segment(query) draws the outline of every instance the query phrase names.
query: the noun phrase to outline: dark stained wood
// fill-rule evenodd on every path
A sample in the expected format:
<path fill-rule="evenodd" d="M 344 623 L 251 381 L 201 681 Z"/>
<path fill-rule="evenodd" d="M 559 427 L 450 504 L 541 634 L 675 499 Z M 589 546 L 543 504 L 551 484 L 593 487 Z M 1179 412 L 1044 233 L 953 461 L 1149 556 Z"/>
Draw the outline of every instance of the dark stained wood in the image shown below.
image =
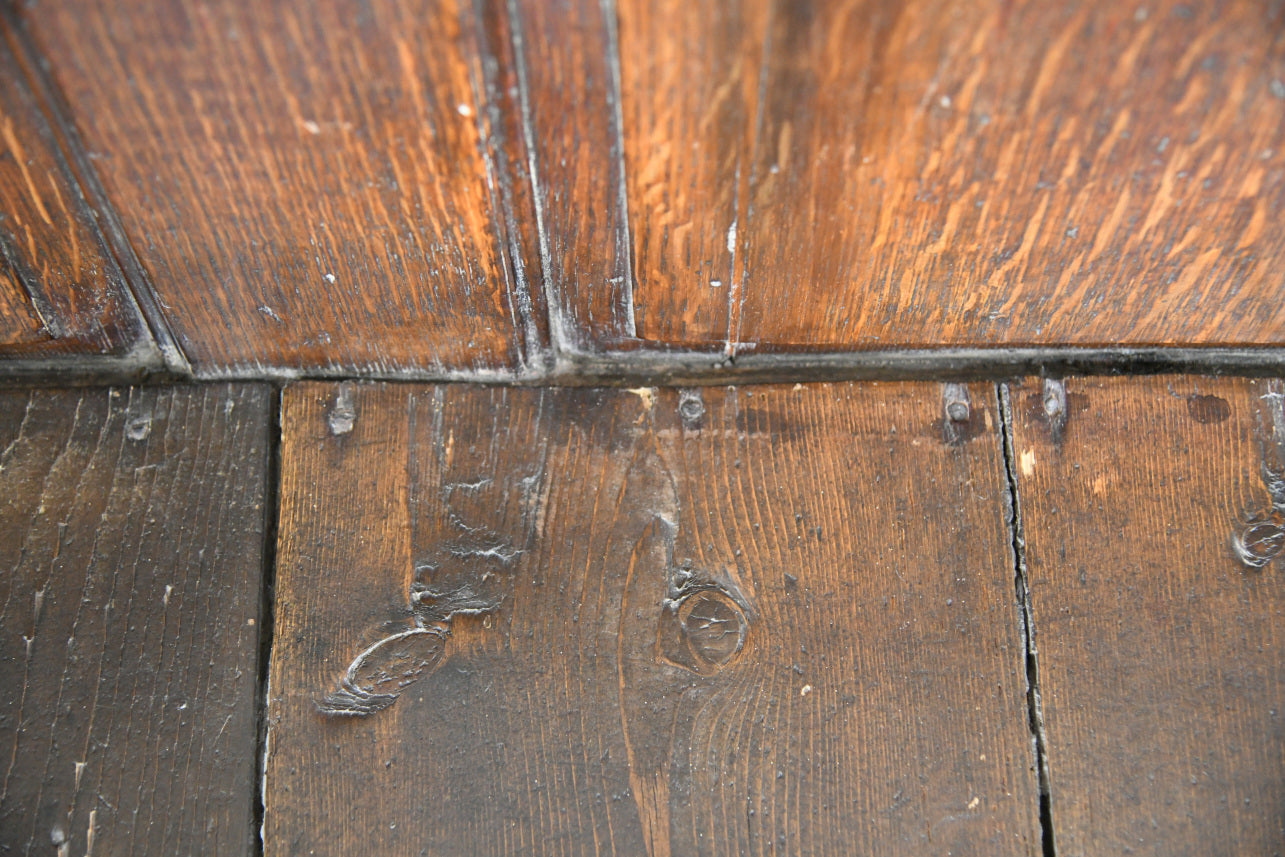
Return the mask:
<path fill-rule="evenodd" d="M 1278 382 L 1184 377 L 1068 381 L 1065 426 L 1055 432 L 1043 410 L 1040 386 L 1028 383 L 1013 390 L 1016 471 L 1023 513 L 1051 771 L 1052 811 L 1058 854 L 1279 854 L 1285 845 L 1285 561 L 1280 525 L 1285 524 L 1285 386 Z"/>
<path fill-rule="evenodd" d="M 0 15 L 0 366 L 11 359 L 80 354 L 122 355 L 146 349 L 147 331 L 119 268 L 107 248 L 39 104 L 13 42 L 14 34 Z"/>
<path fill-rule="evenodd" d="M 178 0 L 165 2 L 34 4 L 24 18 L 51 65 L 107 189 L 185 352 L 200 375 L 276 368 L 384 373 L 519 370 L 527 350 L 541 347 L 529 299 L 514 277 L 505 198 L 505 127 L 488 96 L 503 92 L 504 74 L 483 62 L 489 26 L 473 3 L 387 0 L 358 4 L 334 0 L 306 5 L 248 0 L 213 5 Z"/>
<path fill-rule="evenodd" d="M 1035 784 L 994 389 L 974 386 L 968 419 L 943 426 L 943 389 L 933 384 L 614 390 L 303 384 L 286 389 L 283 408 L 282 497 L 265 798 L 266 854 L 1039 854 Z"/>
<path fill-rule="evenodd" d="M 686 342 L 743 351 L 1039 344 L 1234 345 L 1285 343 L 1285 235 L 1270 226 L 1285 216 L 1285 9 L 1253 0 L 1124 4 L 1095 0 L 994 3 L 977 0 L 744 0 L 734 3 L 653 3 L 619 0 L 621 90 L 638 337 L 660 343 Z M 586 210 L 600 203 L 592 193 L 579 204 Z"/>
<path fill-rule="evenodd" d="M 61 855 L 252 854 L 259 630 L 270 390 L 260 387 L 204 387 L 0 393 L 0 688 L 0 853 Z"/>

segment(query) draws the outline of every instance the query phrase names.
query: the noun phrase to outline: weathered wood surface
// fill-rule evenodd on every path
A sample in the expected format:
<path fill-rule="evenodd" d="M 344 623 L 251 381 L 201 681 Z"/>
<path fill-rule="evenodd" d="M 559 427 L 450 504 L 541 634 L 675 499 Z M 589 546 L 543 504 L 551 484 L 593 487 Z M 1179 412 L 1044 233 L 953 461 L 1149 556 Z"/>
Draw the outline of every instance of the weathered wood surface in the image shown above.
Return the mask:
<path fill-rule="evenodd" d="M 105 244 L 32 87 L 6 17 L 0 13 L 0 371 L 7 360 L 79 354 L 123 355 L 144 348 L 149 334 L 117 265 Z"/>
<path fill-rule="evenodd" d="M 266 854 L 986 854 L 1039 854 L 1036 790 L 994 390 L 974 386 L 968 418 L 944 423 L 942 386 L 927 384 L 628 391 L 303 384 L 286 389 L 283 410 L 282 495 L 275 631 L 270 680 L 265 820 Z"/>
<path fill-rule="evenodd" d="M 0 393 L 0 688 L 0 853 L 102 855 L 175 854 L 254 854 L 256 696 L 270 391 L 261 387 L 204 387 Z"/>
<path fill-rule="evenodd" d="M 337 0 L 306 4 L 249 0 L 211 5 L 183 0 L 103 4 L 77 1 L 26 6 L 24 17 L 69 102 L 97 169 L 187 356 L 199 373 L 249 372 L 275 368 L 386 373 L 517 370 L 536 333 L 523 284 L 514 282 L 505 212 L 505 126 L 492 101 L 501 73 L 483 60 L 496 52 L 484 48 L 495 14 L 482 4 L 385 0 L 359 4 Z"/>
<path fill-rule="evenodd" d="M 659 343 L 683 342 L 738 351 L 998 345 L 1158 345 L 1285 344 L 1285 303 L 1280 299 L 1285 237 L 1270 225 L 1281 219 L 1285 200 L 1285 8 L 1252 0 L 1148 3 L 946 0 L 741 0 L 732 4 L 619 1 L 619 56 L 637 337 Z M 585 211 L 599 207 L 605 193 L 595 184 L 576 203 Z M 570 50 L 552 57 L 570 70 Z M 620 252 L 596 241 L 599 253 Z"/>
<path fill-rule="evenodd" d="M 1016 471 L 1024 522 L 1051 773 L 1051 806 L 1058 854 L 1280 854 L 1285 847 L 1285 561 L 1285 415 L 1282 382 L 1182 377 L 1067 381 L 1064 425 L 1047 417 L 1039 384 L 1028 383 L 1012 390 Z"/>

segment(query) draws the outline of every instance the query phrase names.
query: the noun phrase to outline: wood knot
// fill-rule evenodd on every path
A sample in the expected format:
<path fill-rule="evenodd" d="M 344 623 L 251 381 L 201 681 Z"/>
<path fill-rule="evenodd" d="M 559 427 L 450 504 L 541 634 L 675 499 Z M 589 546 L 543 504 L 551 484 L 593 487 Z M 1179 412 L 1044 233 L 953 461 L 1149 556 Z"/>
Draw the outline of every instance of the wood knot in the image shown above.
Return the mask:
<path fill-rule="evenodd" d="M 1244 564 L 1252 568 L 1263 568 L 1285 550 L 1285 529 L 1273 522 L 1268 521 L 1252 524 L 1234 538 L 1234 546 L 1238 556 Z"/>
<path fill-rule="evenodd" d="M 733 662 L 745 647 L 749 630 L 749 621 L 744 607 L 728 593 L 714 586 L 706 586 L 689 591 L 678 598 L 667 602 L 658 638 L 658 651 L 662 658 L 672 664 L 702 675 L 712 675 Z"/>

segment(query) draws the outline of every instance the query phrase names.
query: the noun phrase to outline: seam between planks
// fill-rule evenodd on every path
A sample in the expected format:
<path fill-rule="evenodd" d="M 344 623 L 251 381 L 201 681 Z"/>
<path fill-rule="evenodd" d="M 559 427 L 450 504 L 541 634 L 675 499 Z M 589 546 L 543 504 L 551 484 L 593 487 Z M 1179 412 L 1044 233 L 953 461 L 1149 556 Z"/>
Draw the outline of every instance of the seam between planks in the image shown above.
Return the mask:
<path fill-rule="evenodd" d="M 1016 473 L 1012 404 L 1008 385 L 1001 383 L 996 386 L 1006 484 L 1006 496 L 1009 518 L 1008 522 L 1012 543 L 1015 594 L 1019 611 L 1027 685 L 1028 723 L 1037 768 L 1042 855 L 1046 857 L 1057 857 L 1052 817 L 1051 778 L 1039 677 L 1039 663 L 1034 620 L 1034 613 L 1029 584 L 1020 496 Z"/>
<path fill-rule="evenodd" d="M 258 623 L 259 640 L 255 722 L 256 728 L 254 760 L 256 767 L 254 780 L 250 853 L 256 857 L 263 857 L 265 849 L 264 828 L 266 809 L 266 777 L 269 730 L 268 717 L 270 658 L 275 628 L 275 582 L 277 563 L 277 542 L 279 526 L 279 507 L 282 435 L 281 424 L 282 388 L 274 386 L 271 391 L 268 410 L 267 467 L 264 499 L 263 562 Z"/>

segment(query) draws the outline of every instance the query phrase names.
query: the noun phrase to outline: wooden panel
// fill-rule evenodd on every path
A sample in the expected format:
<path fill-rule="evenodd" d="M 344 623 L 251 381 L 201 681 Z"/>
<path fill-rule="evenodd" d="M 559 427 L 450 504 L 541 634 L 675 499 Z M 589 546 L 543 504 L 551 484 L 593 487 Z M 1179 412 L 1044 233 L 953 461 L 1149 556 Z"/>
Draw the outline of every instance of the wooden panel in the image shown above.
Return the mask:
<path fill-rule="evenodd" d="M 0 359 L 76 354 L 124 354 L 147 338 L 146 329 L 117 265 L 107 249 L 27 80 L 26 73 L 14 50 L 13 33 L 0 16 Z"/>
<path fill-rule="evenodd" d="M 1285 194 L 1285 10 L 1252 0 L 1122 4 L 1098 0 L 992 3 L 979 0 L 821 0 L 678 4 L 619 0 L 622 95 L 639 337 L 660 342 L 724 344 L 729 351 L 1039 344 L 1213 345 L 1285 344 L 1285 236 L 1278 230 Z"/>
<path fill-rule="evenodd" d="M 499 854 L 1037 854 L 1040 836 L 994 390 L 975 386 L 969 415 L 943 426 L 943 389 L 930 383 L 675 391 L 310 385 L 288 388 L 283 409 L 282 503 L 266 780 L 266 854 Z"/>
<path fill-rule="evenodd" d="M 647 339 L 669 342 L 712 342 L 731 337 L 729 309 L 740 304 L 738 291 L 744 280 L 744 237 L 738 239 L 739 225 L 747 222 L 757 106 L 762 93 L 764 52 L 771 4 L 765 0 L 731 3 L 703 0 L 699 2 L 619 0 L 619 16 L 624 140 L 637 289 L 635 293 L 637 332 Z"/>
<path fill-rule="evenodd" d="M 259 627 L 270 390 L 256 387 L 193 387 L 162 389 L 14 392 L 0 394 L 0 685 L 0 852 L 19 854 L 252 854 Z"/>
<path fill-rule="evenodd" d="M 633 338 L 635 331 L 624 157 L 620 127 L 619 70 L 614 50 L 616 21 L 607 3 L 596 0 L 568 0 L 559 3 L 511 2 L 512 26 L 518 45 L 523 80 L 521 107 L 531 146 L 531 175 L 538 217 L 543 280 L 549 306 L 551 334 L 566 351 L 592 351 L 604 344 Z"/>
<path fill-rule="evenodd" d="M 204 374 L 272 367 L 385 372 L 518 369 L 532 324 L 529 302 L 513 279 L 503 193 L 507 180 L 495 172 L 492 154 L 506 143 L 487 96 L 500 73 L 483 61 L 486 28 L 474 3 L 407 0 L 297 4 L 251 0 L 213 4 L 186 2 L 102 4 L 80 1 L 31 6 L 25 18 L 48 56 L 129 234 L 193 366 Z"/>
<path fill-rule="evenodd" d="M 1014 390 L 1015 450 L 1037 636 L 1052 785 L 1051 806 L 1058 854 L 1277 854 L 1285 841 L 1285 601 L 1282 525 L 1285 521 L 1285 387 L 1278 382 L 1179 377 L 1072 381 L 1066 385 L 1064 426 L 1046 416 L 1040 388 L 1029 384 Z"/>

